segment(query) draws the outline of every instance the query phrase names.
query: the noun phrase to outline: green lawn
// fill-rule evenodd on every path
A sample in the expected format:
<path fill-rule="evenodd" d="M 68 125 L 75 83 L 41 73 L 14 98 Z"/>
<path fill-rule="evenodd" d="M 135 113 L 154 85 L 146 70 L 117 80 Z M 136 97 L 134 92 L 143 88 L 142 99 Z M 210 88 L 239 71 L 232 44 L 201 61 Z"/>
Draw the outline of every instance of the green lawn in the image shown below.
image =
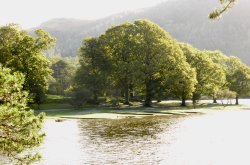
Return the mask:
<path fill-rule="evenodd" d="M 59 96 L 52 96 L 50 95 L 47 103 L 40 106 L 40 110 L 36 109 L 36 113 L 45 112 L 48 119 L 68 118 L 79 119 L 84 119 L 105 118 L 109 118 L 113 119 L 131 117 L 137 117 L 165 115 L 187 115 L 197 113 L 207 113 L 211 112 L 215 110 L 231 110 L 248 109 L 249 107 L 244 106 L 240 106 L 230 105 L 224 106 L 220 104 L 204 103 L 198 103 L 194 106 L 192 103 L 188 103 L 186 107 L 180 107 L 179 104 L 181 103 L 171 102 L 167 102 L 153 103 L 153 107 L 147 108 L 137 103 L 132 106 L 119 105 L 120 107 L 105 106 L 97 105 L 95 106 L 91 105 L 87 105 L 78 109 L 75 109 L 69 104 L 65 101 L 67 98 Z"/>

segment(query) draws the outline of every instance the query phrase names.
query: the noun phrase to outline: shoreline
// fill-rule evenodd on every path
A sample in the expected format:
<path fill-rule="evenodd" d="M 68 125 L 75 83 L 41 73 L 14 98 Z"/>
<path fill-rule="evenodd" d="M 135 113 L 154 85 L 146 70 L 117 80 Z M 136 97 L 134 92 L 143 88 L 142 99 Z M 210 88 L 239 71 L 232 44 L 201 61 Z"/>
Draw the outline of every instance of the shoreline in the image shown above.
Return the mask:
<path fill-rule="evenodd" d="M 186 107 L 185 108 L 181 107 L 174 107 L 167 108 L 157 107 L 149 108 L 139 107 L 135 108 L 131 107 L 132 108 L 126 108 L 116 109 L 99 107 L 89 108 L 85 108 L 77 110 L 73 109 L 53 109 L 41 110 L 37 110 L 36 113 L 39 113 L 44 112 L 46 115 L 46 120 L 54 120 L 58 121 L 72 119 L 112 119 L 135 118 L 139 118 L 153 116 L 173 116 L 173 115 L 177 116 L 182 115 L 184 116 L 198 114 L 208 114 L 220 112 L 231 111 L 239 111 L 250 110 L 250 105 L 231 105 L 225 106 L 218 104 L 211 106 L 211 104 L 208 104 L 208 105 L 201 107 L 194 108 Z"/>

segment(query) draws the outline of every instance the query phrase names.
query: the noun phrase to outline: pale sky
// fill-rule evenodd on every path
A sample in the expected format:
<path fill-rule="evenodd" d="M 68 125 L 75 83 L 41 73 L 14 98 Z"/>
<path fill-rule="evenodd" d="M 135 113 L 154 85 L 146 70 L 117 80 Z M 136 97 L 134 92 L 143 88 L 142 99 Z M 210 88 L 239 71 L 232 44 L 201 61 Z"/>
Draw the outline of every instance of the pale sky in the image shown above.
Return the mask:
<path fill-rule="evenodd" d="M 37 26 L 46 21 L 53 18 L 65 18 L 88 19 L 96 19 L 100 18 L 117 13 L 130 10 L 143 8 L 155 5 L 166 0 L 0 0 L 1 7 L 0 10 L 0 25 L 4 25 L 10 23 L 16 23 L 20 24 L 24 28 L 29 28 Z"/>

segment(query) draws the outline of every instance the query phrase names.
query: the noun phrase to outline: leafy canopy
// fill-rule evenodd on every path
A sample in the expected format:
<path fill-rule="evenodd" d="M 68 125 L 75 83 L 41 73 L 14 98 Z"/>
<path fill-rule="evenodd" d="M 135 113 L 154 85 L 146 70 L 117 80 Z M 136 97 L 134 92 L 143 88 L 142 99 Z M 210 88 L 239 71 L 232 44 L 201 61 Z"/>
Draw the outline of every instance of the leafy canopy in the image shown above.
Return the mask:
<path fill-rule="evenodd" d="M 49 34 L 42 30 L 37 30 L 35 33 L 37 37 L 33 37 L 27 34 L 27 32 L 23 31 L 19 26 L 14 24 L 9 25 L 0 27 L 0 62 L 3 66 L 11 69 L 14 71 L 18 71 L 22 73 L 25 77 L 23 88 L 28 91 L 30 95 L 34 98 L 35 103 L 41 103 L 46 89 L 48 76 L 51 72 L 49 66 L 49 62 L 44 55 L 43 52 L 53 46 L 55 39 L 49 35 Z"/>

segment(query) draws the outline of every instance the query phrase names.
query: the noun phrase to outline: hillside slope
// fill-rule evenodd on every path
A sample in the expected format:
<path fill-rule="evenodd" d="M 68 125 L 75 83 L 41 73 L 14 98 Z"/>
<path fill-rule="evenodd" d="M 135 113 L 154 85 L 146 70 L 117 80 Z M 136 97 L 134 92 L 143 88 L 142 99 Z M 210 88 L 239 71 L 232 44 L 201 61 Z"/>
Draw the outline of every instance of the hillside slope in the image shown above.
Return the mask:
<path fill-rule="evenodd" d="M 138 19 L 148 19 L 158 24 L 171 34 L 175 38 L 179 41 L 191 43 L 192 45 L 201 49 L 220 50 L 229 55 L 235 55 L 241 58 L 246 63 L 250 66 L 250 1 L 246 0 L 240 0 L 236 6 L 221 19 L 218 21 L 210 21 L 207 17 L 210 11 L 212 11 L 218 4 L 218 0 L 170 0 L 153 7 L 144 9 L 133 12 L 122 13 L 98 20 L 89 21 L 70 19 L 54 19 L 44 23 L 36 28 L 43 28 L 57 38 L 57 53 L 62 56 L 77 56 L 77 51 L 84 37 L 96 36 L 102 33 L 111 26 L 127 21 L 132 21 Z"/>

